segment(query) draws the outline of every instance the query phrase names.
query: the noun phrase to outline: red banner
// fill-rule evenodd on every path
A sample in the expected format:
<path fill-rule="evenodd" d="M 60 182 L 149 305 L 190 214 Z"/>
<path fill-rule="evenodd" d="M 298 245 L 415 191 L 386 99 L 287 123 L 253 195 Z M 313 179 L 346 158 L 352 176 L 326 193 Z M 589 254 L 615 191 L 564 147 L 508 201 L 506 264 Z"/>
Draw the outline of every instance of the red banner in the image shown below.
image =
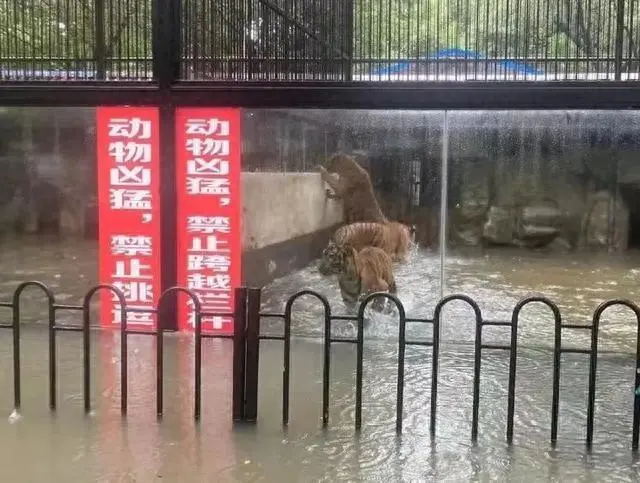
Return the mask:
<path fill-rule="evenodd" d="M 178 285 L 187 287 L 199 296 L 203 312 L 221 314 L 233 312 L 233 289 L 241 284 L 241 175 L 241 149 L 240 110 L 228 108 L 177 108 L 176 113 L 177 187 L 178 245 Z M 233 332 L 233 318 L 217 315 L 203 317 L 203 331 L 228 334 Z M 181 298 L 178 311 L 180 330 L 193 329 L 195 319 L 192 303 Z"/>
<path fill-rule="evenodd" d="M 126 298 L 127 308 L 142 309 L 153 309 L 160 294 L 160 219 L 158 109 L 154 107 L 98 107 L 97 112 L 97 143 L 99 218 L 99 275 L 100 283 L 112 284 L 122 290 Z M 100 297 L 101 326 L 112 327 L 120 325 L 120 307 L 115 296 L 104 289 Z M 135 329 L 155 329 L 156 315 L 150 312 L 127 312 L 128 327 Z"/>

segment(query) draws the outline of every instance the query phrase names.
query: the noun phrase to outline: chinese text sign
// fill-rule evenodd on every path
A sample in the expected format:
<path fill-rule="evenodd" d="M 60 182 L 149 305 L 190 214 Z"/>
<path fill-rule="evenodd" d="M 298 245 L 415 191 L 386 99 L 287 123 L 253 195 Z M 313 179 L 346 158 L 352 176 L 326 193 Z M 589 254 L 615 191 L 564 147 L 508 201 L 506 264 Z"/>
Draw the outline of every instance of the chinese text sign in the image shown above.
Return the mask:
<path fill-rule="evenodd" d="M 197 294 L 202 305 L 202 312 L 213 314 L 232 314 L 234 306 L 233 289 L 241 284 L 241 195 L 240 191 L 241 179 L 240 110 L 231 108 L 178 108 L 176 112 L 177 187 L 178 247 L 178 285 L 186 287 Z M 233 333 L 233 318 L 226 316 L 212 315 L 202 317 L 203 332 Z M 180 329 L 193 329 L 195 320 L 192 302 L 184 299 L 180 302 L 178 312 Z"/>
<path fill-rule="evenodd" d="M 124 292 L 127 308 L 137 310 L 127 313 L 128 328 L 154 330 L 157 316 L 151 312 L 141 312 L 137 309 L 154 309 L 160 294 L 160 203 L 158 109 L 153 107 L 128 107 L 98 107 L 97 112 L 97 143 L 99 219 L 99 265 L 100 283 L 111 284 Z M 116 327 L 120 325 L 120 306 L 114 293 L 102 289 L 100 297 L 100 310 L 101 326 Z"/>

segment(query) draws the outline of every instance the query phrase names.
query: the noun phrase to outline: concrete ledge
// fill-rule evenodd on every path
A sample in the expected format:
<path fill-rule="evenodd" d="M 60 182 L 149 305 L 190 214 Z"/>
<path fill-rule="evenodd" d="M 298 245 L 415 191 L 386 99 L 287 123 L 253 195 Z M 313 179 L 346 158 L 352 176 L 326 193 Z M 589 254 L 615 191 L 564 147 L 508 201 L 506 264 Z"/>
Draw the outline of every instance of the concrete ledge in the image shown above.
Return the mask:
<path fill-rule="evenodd" d="M 253 287 L 262 287 L 275 279 L 286 275 L 307 265 L 315 259 L 319 258 L 329 239 L 340 224 L 287 240 L 258 249 L 244 252 L 242 258 L 242 284 Z"/>
<path fill-rule="evenodd" d="M 324 184 L 319 173 L 279 173 L 247 172 L 242 174 L 243 221 L 242 234 L 243 252 L 259 249 L 326 229 L 340 223 L 343 218 L 342 203 L 326 197 Z"/>

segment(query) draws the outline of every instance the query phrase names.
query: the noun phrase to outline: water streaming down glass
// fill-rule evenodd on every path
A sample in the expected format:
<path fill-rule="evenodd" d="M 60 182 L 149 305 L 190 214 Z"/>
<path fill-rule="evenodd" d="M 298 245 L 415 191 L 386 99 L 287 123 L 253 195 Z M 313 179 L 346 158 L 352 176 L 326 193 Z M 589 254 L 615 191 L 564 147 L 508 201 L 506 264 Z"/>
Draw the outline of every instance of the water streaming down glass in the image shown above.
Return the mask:
<path fill-rule="evenodd" d="M 17 451 L 3 453 L 0 463 L 5 481 L 19 481 L 20 474 L 31 474 L 36 481 L 46 479 L 48 471 L 80 480 L 128 476 L 144 481 L 147 475 L 189 481 L 204 476 L 221 481 L 252 479 L 314 481 L 382 477 L 391 482 L 424 477 L 462 481 L 470 479 L 585 481 L 633 481 L 638 477 L 636 464 L 629 452 L 635 330 L 627 311 L 615 309 L 605 314 L 598 374 L 595 455 L 584 456 L 584 435 L 587 358 L 580 355 L 565 356 L 562 363 L 560 440 L 556 451 L 549 448 L 553 323 L 548 308 L 527 307 L 521 324 L 516 397 L 515 447 L 509 451 L 504 443 L 508 354 L 486 352 L 482 364 L 479 444 L 475 448 L 469 443 L 474 330 L 471 310 L 455 303 L 445 309 L 442 339 L 437 445 L 429 437 L 430 350 L 417 348 L 407 349 L 405 427 L 402 441 L 396 440 L 393 428 L 398 328 L 396 317 L 371 314 L 365 333 L 365 358 L 363 432 L 359 439 L 353 435 L 353 380 L 355 348 L 337 345 L 333 348 L 329 431 L 320 432 L 322 355 L 321 307 L 308 299 L 297 300 L 293 316 L 291 421 L 287 433 L 280 426 L 281 343 L 264 341 L 261 346 L 259 421 L 255 429 L 230 428 L 230 345 L 223 342 L 205 343 L 203 419 L 198 430 L 191 419 L 193 345 L 187 336 L 167 336 L 166 418 L 159 426 L 154 418 L 153 342 L 132 338 L 130 345 L 130 410 L 125 424 L 119 419 L 118 335 L 101 334 L 94 342 L 96 415 L 82 420 L 80 341 L 64 335 L 60 343 L 60 396 L 58 416 L 51 420 L 46 407 L 46 334 L 38 328 L 24 328 L 24 419 L 0 432 L 0 444 Z M 482 131 L 496 130 L 501 181 L 529 177 L 535 186 L 547 171 L 556 178 L 577 160 L 566 155 L 546 155 L 545 143 L 565 146 L 565 151 L 591 150 L 588 132 L 593 131 L 601 143 L 622 130 L 637 131 L 639 118 L 635 113 L 575 112 L 353 112 L 363 131 L 382 125 L 385 138 L 370 133 L 366 141 L 382 147 L 396 138 L 391 127 L 403 132 L 397 142 L 419 146 L 447 160 L 437 163 L 441 246 L 416 249 L 407 264 L 397 267 L 399 294 L 409 316 L 430 317 L 443 292 L 468 294 L 478 301 L 485 317 L 507 321 L 518 298 L 530 293 L 542 293 L 557 301 L 569 321 L 589 323 L 594 307 L 604 299 L 622 296 L 638 301 L 639 254 L 548 253 L 504 247 L 483 250 L 451 244 L 449 232 L 460 227 L 450 206 L 460 198 L 453 191 L 461 172 L 470 172 L 473 149 L 487 159 L 495 155 L 480 142 Z M 5 275 L 1 287 L 6 296 L 15 288 L 14 277 L 49 278 L 61 292 L 61 300 L 73 300 L 88 284 L 76 274 L 91 273 L 95 246 L 68 240 L 63 246 L 6 242 L 0 255 Z M 320 277 L 313 265 L 272 282 L 263 291 L 263 310 L 280 312 L 288 296 L 305 287 L 327 295 L 336 314 L 345 312 L 334 280 Z M 353 324 L 335 322 L 334 335 L 348 337 L 356 335 Z M 486 342 L 508 342 L 508 330 L 487 330 Z M 577 332 L 566 337 L 568 343 L 585 348 L 590 342 L 587 334 Z M 23 447 L 37 447 L 46 464 L 36 467 Z M 10 365 L 7 334 L 0 334 L 3 367 Z M 422 133 L 419 140 L 409 132 L 409 125 L 426 125 L 434 135 Z M 410 327 L 408 338 L 431 337 L 427 327 Z M 263 320 L 263 333 L 281 332 L 281 322 Z M 42 305 L 35 301 L 26 310 L 35 319 L 42 319 Z M 0 400 L 9 418 L 12 398 L 8 391 Z M 61 261 L 74 268 L 73 273 L 61 271 Z M 9 374 L 3 374 L 0 383 L 10 388 Z M 515 140 L 506 127 L 518 126 Z M 515 149 L 508 163 L 503 151 Z M 559 134 L 546 142 L 547 131 Z M 619 179 L 632 179 L 620 169 Z M 343 125 L 353 122 L 344 113 Z"/>

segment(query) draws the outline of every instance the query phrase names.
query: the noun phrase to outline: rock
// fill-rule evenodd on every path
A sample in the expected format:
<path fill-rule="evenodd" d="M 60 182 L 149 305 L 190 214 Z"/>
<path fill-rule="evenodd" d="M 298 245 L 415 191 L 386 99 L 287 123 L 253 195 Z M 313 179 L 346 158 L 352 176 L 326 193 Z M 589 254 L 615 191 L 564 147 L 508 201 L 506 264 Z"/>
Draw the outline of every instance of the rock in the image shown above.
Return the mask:
<path fill-rule="evenodd" d="M 569 253 L 573 248 L 570 242 L 563 238 L 559 236 L 554 238 L 551 242 L 544 247 L 546 249 L 553 252 L 560 253 Z"/>
<path fill-rule="evenodd" d="M 527 206 L 523 208 L 520 218 L 522 225 L 530 225 L 556 228 L 562 226 L 565 222 L 566 217 L 562 210 L 556 207 L 550 206 L 539 205 L 537 206 Z"/>
<path fill-rule="evenodd" d="M 513 211 L 502 207 L 495 206 L 491 206 L 488 213 L 487 220 L 483 227 L 483 238 L 490 243 L 500 245 L 507 245 L 513 243 L 515 227 L 515 218 L 513 215 Z"/>
<path fill-rule="evenodd" d="M 615 197 L 608 191 L 600 191 L 588 197 L 582 222 L 579 243 L 579 247 L 605 248 L 615 252 L 623 251 L 628 247 L 629 229 L 629 210 L 618 192 Z"/>
<path fill-rule="evenodd" d="M 519 241 L 525 246 L 531 248 L 538 248 L 546 246 L 554 240 L 559 235 L 559 229 L 554 227 L 533 225 L 523 225 L 519 228 L 517 236 Z"/>

